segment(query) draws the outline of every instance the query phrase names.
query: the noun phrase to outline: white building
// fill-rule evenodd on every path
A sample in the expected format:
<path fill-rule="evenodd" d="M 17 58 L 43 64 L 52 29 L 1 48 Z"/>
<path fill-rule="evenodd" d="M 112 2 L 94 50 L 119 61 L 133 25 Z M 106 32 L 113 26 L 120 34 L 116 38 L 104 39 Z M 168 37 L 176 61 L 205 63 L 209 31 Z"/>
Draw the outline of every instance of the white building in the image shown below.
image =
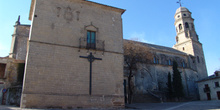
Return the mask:
<path fill-rule="evenodd" d="M 220 81 L 220 71 L 216 71 L 215 74 L 208 77 L 204 79 L 197 82 L 198 83 L 200 98 L 200 100 L 220 100 L 220 83 L 219 85 Z"/>

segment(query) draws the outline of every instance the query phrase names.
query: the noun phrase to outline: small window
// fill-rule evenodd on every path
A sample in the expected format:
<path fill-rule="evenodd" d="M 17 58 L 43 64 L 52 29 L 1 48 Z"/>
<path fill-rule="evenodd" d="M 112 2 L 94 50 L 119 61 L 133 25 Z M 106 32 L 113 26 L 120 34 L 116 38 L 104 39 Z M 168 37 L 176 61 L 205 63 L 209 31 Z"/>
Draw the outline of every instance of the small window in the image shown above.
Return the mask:
<path fill-rule="evenodd" d="M 87 31 L 87 49 L 96 49 L 96 32 L 91 31 Z"/>
<path fill-rule="evenodd" d="M 215 87 L 220 87 L 219 84 L 219 82 L 215 82 Z"/>
<path fill-rule="evenodd" d="M 178 18 L 180 18 L 180 15 L 178 15 Z"/>
<path fill-rule="evenodd" d="M 189 28 L 189 25 L 186 21 L 185 26 L 185 28 Z"/>
<path fill-rule="evenodd" d="M 182 24 L 179 24 L 179 30 L 182 30 Z"/>
<path fill-rule="evenodd" d="M 200 63 L 200 60 L 198 55 L 197 58 L 198 63 Z"/>
<path fill-rule="evenodd" d="M 186 14 L 183 14 L 183 16 L 186 16 Z"/>
<path fill-rule="evenodd" d="M 183 52 L 185 50 L 184 46 L 183 48 Z"/>
<path fill-rule="evenodd" d="M 4 78 L 5 74 L 5 72 L 6 64 L 4 64 L 0 63 L 0 79 Z"/>

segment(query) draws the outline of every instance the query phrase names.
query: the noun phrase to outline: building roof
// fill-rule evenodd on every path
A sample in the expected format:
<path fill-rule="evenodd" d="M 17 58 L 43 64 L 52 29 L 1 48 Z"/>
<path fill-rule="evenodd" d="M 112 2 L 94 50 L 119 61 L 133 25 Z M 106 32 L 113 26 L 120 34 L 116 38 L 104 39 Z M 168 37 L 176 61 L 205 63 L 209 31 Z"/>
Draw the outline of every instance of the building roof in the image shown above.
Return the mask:
<path fill-rule="evenodd" d="M 124 40 L 124 42 L 132 41 L 133 42 L 138 43 L 145 46 L 150 48 L 150 49 L 164 52 L 173 53 L 184 55 L 188 55 L 185 53 L 180 51 L 173 48 L 162 46 L 152 44 L 141 42 L 129 40 Z"/>
<path fill-rule="evenodd" d="M 86 3 L 92 5 L 94 5 L 98 7 L 108 9 L 113 11 L 118 12 L 122 14 L 127 10 L 123 9 L 122 9 L 110 6 L 98 3 L 86 0 L 69 0 L 72 1 L 77 1 L 81 3 Z M 32 17 L 34 9 L 35 1 L 37 0 L 32 0 L 31 3 L 31 5 L 29 15 L 29 20 L 32 20 Z"/>
<path fill-rule="evenodd" d="M 188 9 L 184 7 L 181 7 L 177 9 L 176 12 L 177 13 L 186 11 L 190 12 L 189 11 Z"/>
<path fill-rule="evenodd" d="M 214 79 L 220 79 L 220 76 L 216 76 L 215 74 L 210 76 L 209 76 L 205 78 L 198 81 L 197 82 L 197 83 L 206 81 Z"/>

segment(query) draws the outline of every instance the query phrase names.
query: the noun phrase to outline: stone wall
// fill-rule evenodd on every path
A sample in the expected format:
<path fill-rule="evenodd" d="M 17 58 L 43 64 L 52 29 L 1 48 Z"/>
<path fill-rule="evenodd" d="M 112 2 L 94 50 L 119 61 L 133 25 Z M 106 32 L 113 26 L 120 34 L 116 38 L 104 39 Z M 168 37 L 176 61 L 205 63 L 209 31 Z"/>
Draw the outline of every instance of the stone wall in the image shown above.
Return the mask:
<path fill-rule="evenodd" d="M 0 78 L 0 104 L 7 105 L 14 105 L 19 106 L 20 104 L 21 93 L 22 87 L 22 83 L 24 71 L 24 61 L 21 60 L 17 60 L 9 58 L 0 58 L 0 63 L 2 63 L 6 65 L 5 68 L 4 78 Z"/>
<path fill-rule="evenodd" d="M 156 56 L 159 56 L 159 63 L 157 64 L 153 63 L 139 64 L 138 63 L 138 68 L 135 72 L 134 82 L 135 90 L 134 89 L 136 98 L 140 95 L 140 96 L 147 95 L 144 97 L 148 97 L 146 100 L 148 100 L 148 98 L 153 96 L 153 95 L 149 93 L 151 92 L 156 94 L 158 98 L 154 100 L 152 100 L 152 102 L 157 101 L 160 96 L 165 102 L 167 97 L 166 95 L 168 91 L 167 82 L 168 84 L 168 73 L 170 72 L 172 77 L 173 72 L 172 65 L 171 65 L 164 63 L 166 61 L 163 61 L 163 57 L 177 61 L 178 65 L 178 69 L 181 73 L 183 87 L 183 91 L 186 99 L 193 100 L 198 100 L 198 87 L 196 83 L 197 80 L 198 82 L 199 76 L 200 74 L 195 70 L 192 68 L 191 59 L 189 63 L 188 56 L 183 54 L 183 55 L 166 52 L 154 51 L 152 51 L 153 54 L 154 52 Z M 185 66 L 183 68 L 182 64 L 182 60 L 183 61 L 185 62 Z M 136 100 L 138 99 L 133 99 Z"/>
<path fill-rule="evenodd" d="M 16 32 L 17 30 L 16 35 L 17 33 L 16 37 L 17 37 L 15 45 L 16 46 L 15 49 L 15 53 L 14 51 L 15 55 L 15 59 L 20 60 L 24 60 L 26 59 L 27 47 L 29 37 L 30 25 L 17 25 L 17 29 Z"/>
<path fill-rule="evenodd" d="M 12 58 L 19 60 L 24 60 L 26 59 L 27 47 L 29 35 L 30 29 L 30 25 L 23 25 L 17 24 L 13 27 L 15 27 L 14 34 L 13 32 L 12 39 L 11 48 L 9 57 Z"/>

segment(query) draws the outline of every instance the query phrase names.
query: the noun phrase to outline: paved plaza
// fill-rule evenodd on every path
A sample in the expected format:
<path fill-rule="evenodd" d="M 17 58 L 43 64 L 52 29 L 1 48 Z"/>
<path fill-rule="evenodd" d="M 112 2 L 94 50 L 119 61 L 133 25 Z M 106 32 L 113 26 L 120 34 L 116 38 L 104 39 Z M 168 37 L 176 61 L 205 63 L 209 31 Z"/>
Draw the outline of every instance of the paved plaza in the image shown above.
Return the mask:
<path fill-rule="evenodd" d="M 153 103 L 139 104 L 135 104 L 127 105 L 131 108 L 137 109 L 154 110 L 220 110 L 220 102 L 219 100 L 217 101 L 200 101 L 186 102 L 182 102 L 178 103 L 174 102 L 166 103 Z"/>
<path fill-rule="evenodd" d="M 178 102 L 161 103 L 144 103 L 134 104 L 126 105 L 128 106 L 124 109 L 120 109 L 123 110 L 132 110 L 136 109 L 147 110 L 220 110 L 220 100 L 216 101 L 201 101 L 185 102 L 176 103 Z M 0 110 L 62 110 L 60 109 L 21 109 L 18 107 L 5 106 L 1 105 L 0 108 Z M 74 110 L 91 110 L 89 109 L 71 109 Z M 110 109 L 108 110 L 112 110 L 114 109 Z M 96 110 L 98 109 L 93 109 Z M 71 110 L 70 108 L 69 110 Z"/>

